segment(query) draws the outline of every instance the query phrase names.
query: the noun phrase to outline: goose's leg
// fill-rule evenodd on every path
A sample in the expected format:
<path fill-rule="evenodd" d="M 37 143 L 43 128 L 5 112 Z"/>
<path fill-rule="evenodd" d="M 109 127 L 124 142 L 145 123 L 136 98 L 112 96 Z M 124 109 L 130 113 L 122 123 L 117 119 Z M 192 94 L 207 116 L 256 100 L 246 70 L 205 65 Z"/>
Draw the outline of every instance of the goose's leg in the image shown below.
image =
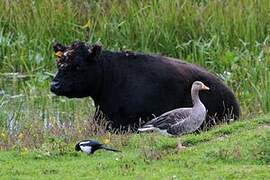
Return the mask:
<path fill-rule="evenodd" d="M 180 138 L 177 138 L 177 148 L 176 146 L 177 150 L 181 150 L 187 148 L 183 145 L 182 144 Z"/>

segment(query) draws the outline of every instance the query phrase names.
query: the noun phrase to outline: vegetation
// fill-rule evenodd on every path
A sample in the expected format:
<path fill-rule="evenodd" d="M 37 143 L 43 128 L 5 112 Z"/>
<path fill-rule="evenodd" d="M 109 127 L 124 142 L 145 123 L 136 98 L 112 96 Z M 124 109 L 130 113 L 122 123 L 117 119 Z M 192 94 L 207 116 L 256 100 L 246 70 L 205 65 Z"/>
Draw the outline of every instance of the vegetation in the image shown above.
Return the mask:
<path fill-rule="evenodd" d="M 49 84 L 56 70 L 52 48 L 52 44 L 57 41 L 68 44 L 77 39 L 91 43 L 99 41 L 106 49 L 115 50 L 125 49 L 149 53 L 156 53 L 186 60 L 204 67 L 221 78 L 232 88 L 240 102 L 244 119 L 270 111 L 270 25 L 270 0 L 221 1 L 217 0 L 159 0 L 147 1 L 97 0 L 93 1 L 75 0 L 1 0 L 0 5 L 0 150 L 10 149 L 10 152 L 0 151 L 0 163 L 0 176 L 8 178 L 13 175 L 25 177 L 43 175 L 50 177 L 54 175 L 59 177 L 71 175 L 82 176 L 89 176 L 96 172 L 100 177 L 128 176 L 145 177 L 149 175 L 154 177 L 179 178 L 180 173 L 184 177 L 210 176 L 210 178 L 257 178 L 269 175 L 267 168 L 269 169 L 269 131 L 264 126 L 269 126 L 269 115 L 249 122 L 239 122 L 229 126 L 224 126 L 206 133 L 184 136 L 182 142 L 190 146 L 182 152 L 175 152 L 175 139 L 151 135 L 119 135 L 109 134 L 91 120 L 94 110 L 93 104 L 89 98 L 79 99 L 70 99 L 55 96 L 49 92 Z M 73 152 L 73 145 L 77 140 L 95 135 L 100 140 L 110 139 L 112 144 L 123 149 L 125 153 L 108 156 L 106 151 L 90 157 Z"/>
<path fill-rule="evenodd" d="M 2 0 L 0 4 L 0 67 L 1 77 L 0 86 L 2 91 L 0 102 L 9 102 L 1 106 L 1 119 L 6 119 L 8 114 L 3 111 L 19 114 L 20 110 L 14 112 L 19 103 L 29 114 L 17 119 L 23 119 L 27 121 L 30 119 L 43 120 L 42 118 L 33 117 L 33 114 L 55 114 L 52 112 L 73 111 L 79 113 L 74 106 L 86 107 L 84 112 L 88 110 L 87 100 L 71 101 L 64 98 L 58 98 L 52 97 L 49 91 L 49 84 L 52 74 L 56 71 L 52 49 L 53 42 L 59 41 L 65 43 L 69 43 L 77 39 L 92 42 L 100 41 L 105 48 L 113 50 L 128 49 L 149 53 L 158 53 L 182 59 L 201 65 L 222 78 L 234 91 L 240 101 L 243 116 L 265 112 L 269 112 L 270 108 L 270 70 L 270 48 L 269 44 L 270 18 L 268 11 L 270 7 L 270 2 L 266 0 L 256 1 L 252 0 L 242 1 L 207 1 L 203 0 L 181 1 L 176 0 L 162 1 L 122 1 L 118 0 L 108 1 L 59 0 L 55 1 L 49 0 L 30 0 L 18 1 Z M 13 95 L 23 95 L 14 97 L 10 99 Z M 55 110 L 54 105 L 61 110 Z"/>
<path fill-rule="evenodd" d="M 66 178 L 71 179 L 83 178 L 105 179 L 114 178 L 168 179 L 269 179 L 270 151 L 270 115 L 247 121 L 242 121 L 236 122 L 230 125 L 223 125 L 210 131 L 197 134 L 182 136 L 180 141 L 187 147 L 184 149 L 176 149 L 176 145 L 177 139 L 153 134 L 136 134 L 125 136 L 120 136 L 113 135 L 109 142 L 110 146 L 115 146 L 123 151 L 122 153 L 115 153 L 101 150 L 92 155 L 88 156 L 80 152 L 75 152 L 73 146 L 75 142 L 68 144 L 61 139 L 56 137 L 48 143 L 44 143 L 42 147 L 37 150 L 30 150 L 26 148 L 0 152 L 0 179 L 20 178 L 32 179 L 41 178 L 47 179 L 50 178 Z M 101 141 L 103 139 L 96 137 Z"/>

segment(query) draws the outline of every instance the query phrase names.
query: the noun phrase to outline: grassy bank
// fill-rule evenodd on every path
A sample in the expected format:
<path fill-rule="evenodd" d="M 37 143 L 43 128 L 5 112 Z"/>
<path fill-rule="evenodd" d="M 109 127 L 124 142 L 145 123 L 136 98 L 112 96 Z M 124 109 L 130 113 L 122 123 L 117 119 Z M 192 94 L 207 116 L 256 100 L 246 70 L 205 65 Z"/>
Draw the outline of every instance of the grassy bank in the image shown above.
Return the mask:
<path fill-rule="evenodd" d="M 61 146 L 62 141 L 55 141 L 48 144 L 44 143 L 42 147 L 34 150 L 22 149 L 15 149 L 12 151 L 0 151 L 0 179 L 21 178 L 28 179 L 42 178 L 46 179 L 51 178 L 64 178 L 73 179 L 85 177 L 85 178 L 104 179 L 114 178 L 121 179 L 131 178 L 150 179 L 257 179 L 269 179 L 270 175 L 269 171 L 270 161 L 270 116 L 268 115 L 259 118 L 236 122 L 229 125 L 224 125 L 215 128 L 210 131 L 197 134 L 182 136 L 180 141 L 187 147 L 180 151 L 175 148 L 177 139 L 161 136 L 154 134 L 116 135 L 111 137 L 108 146 L 114 146 L 122 150 L 122 153 L 115 153 L 104 151 L 98 151 L 95 155 L 88 156 L 82 153 L 74 152 L 73 146 L 76 141 Z M 101 142 L 103 137 L 97 137 Z M 54 148 L 51 144 L 55 144 Z"/>

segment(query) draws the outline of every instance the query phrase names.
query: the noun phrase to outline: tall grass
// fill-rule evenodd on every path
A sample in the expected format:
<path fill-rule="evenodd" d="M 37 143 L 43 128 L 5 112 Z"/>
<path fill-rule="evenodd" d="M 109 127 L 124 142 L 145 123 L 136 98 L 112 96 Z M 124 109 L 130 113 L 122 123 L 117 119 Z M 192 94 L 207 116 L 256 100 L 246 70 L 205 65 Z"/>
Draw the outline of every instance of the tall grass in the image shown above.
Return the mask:
<path fill-rule="evenodd" d="M 215 0 L 211 1 L 201 0 L 165 0 L 141 1 L 115 0 L 110 1 L 100 0 L 91 1 L 77 0 L 27 0 L 21 1 L 1 0 L 0 5 L 0 70 L 1 74 L 0 83 L 0 110 L 1 126 L 7 126 L 6 120 L 10 116 L 14 118 L 11 114 L 22 114 L 15 117 L 16 120 L 32 122 L 33 118 L 44 121 L 46 114 L 50 114 L 51 120 L 56 118 L 58 111 L 68 115 L 70 112 L 83 113 L 72 118 L 80 119 L 92 112 L 88 100 L 69 100 L 52 96 L 49 91 L 49 83 L 52 75 L 55 71 L 54 59 L 51 46 L 53 42 L 58 41 L 68 43 L 76 39 L 92 42 L 100 41 L 106 49 L 118 50 L 123 48 L 148 53 L 157 53 L 182 59 L 202 66 L 221 77 L 234 91 L 240 101 L 243 116 L 270 111 L 270 72 L 270 16 L 269 12 L 270 6 L 270 1 L 266 0 L 224 1 Z M 5 74 L 7 73 L 19 73 L 17 74 Z"/>

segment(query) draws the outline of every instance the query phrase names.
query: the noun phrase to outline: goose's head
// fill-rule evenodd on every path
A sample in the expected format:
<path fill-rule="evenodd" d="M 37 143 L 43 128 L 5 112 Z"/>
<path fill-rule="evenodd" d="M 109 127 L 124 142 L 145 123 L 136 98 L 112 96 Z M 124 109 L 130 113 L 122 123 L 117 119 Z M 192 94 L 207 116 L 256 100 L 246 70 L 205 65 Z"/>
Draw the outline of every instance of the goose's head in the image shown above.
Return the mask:
<path fill-rule="evenodd" d="M 205 85 L 200 81 L 196 81 L 194 82 L 193 82 L 192 86 L 192 90 L 198 90 L 196 91 L 205 90 L 210 90 L 210 88 Z"/>

